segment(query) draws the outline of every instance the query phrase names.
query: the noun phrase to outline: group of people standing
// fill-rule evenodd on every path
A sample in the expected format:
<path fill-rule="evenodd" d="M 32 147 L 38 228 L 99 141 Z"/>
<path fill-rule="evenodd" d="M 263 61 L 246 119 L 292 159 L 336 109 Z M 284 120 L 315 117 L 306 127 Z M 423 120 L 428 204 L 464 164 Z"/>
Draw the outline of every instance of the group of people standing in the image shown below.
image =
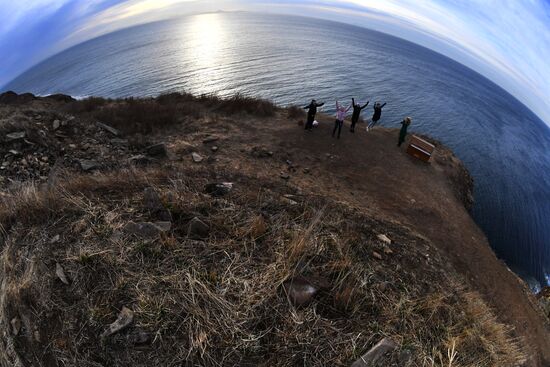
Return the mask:
<path fill-rule="evenodd" d="M 354 133 L 356 124 L 359 120 L 362 110 L 366 108 L 371 101 L 367 101 L 364 105 L 357 103 L 353 97 L 352 102 L 348 107 L 342 105 L 336 100 L 336 118 L 332 135 L 334 137 L 340 138 L 342 128 L 347 114 L 350 109 L 353 108 L 351 121 L 350 132 Z M 311 131 L 313 127 L 317 110 L 317 108 L 323 106 L 325 103 L 318 103 L 314 98 L 304 109 L 308 111 L 307 118 L 305 126 L 305 130 Z M 376 102 L 373 107 L 374 111 L 371 122 L 367 125 L 366 130 L 368 131 L 377 124 L 381 117 L 382 109 L 387 103 Z M 407 130 L 412 121 L 411 117 L 407 117 L 401 122 L 402 126 L 399 134 L 398 147 L 403 143 L 407 134 Z"/>

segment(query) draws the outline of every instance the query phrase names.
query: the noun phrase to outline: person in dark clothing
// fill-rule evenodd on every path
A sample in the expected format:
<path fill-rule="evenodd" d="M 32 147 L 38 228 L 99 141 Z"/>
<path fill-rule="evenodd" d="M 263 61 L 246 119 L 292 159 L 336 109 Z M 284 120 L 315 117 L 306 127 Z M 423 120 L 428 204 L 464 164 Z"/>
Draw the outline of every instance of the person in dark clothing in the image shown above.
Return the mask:
<path fill-rule="evenodd" d="M 317 110 L 317 108 L 322 106 L 325 104 L 323 103 L 317 103 L 315 99 L 312 99 L 312 100 L 309 105 L 304 107 L 304 109 L 308 110 L 306 126 L 305 124 L 305 130 L 311 130 L 313 126 L 313 124 Z"/>
<path fill-rule="evenodd" d="M 376 102 L 373 108 L 374 109 L 374 113 L 372 118 L 372 122 L 367 127 L 367 131 L 374 127 L 377 124 L 381 117 L 382 108 L 387 104 L 385 103 L 381 105 L 379 102 Z"/>
<path fill-rule="evenodd" d="M 405 140 L 407 135 L 407 130 L 412 121 L 411 117 L 407 117 L 405 118 L 404 118 L 402 122 L 401 121 L 402 126 L 399 133 L 398 146 L 400 147 Z"/>
<path fill-rule="evenodd" d="M 356 104 L 354 98 L 352 98 L 352 102 L 353 110 L 351 123 L 350 132 L 354 132 L 355 126 L 359 119 L 361 111 L 368 106 L 369 102 L 368 100 L 366 104 L 362 106 L 358 103 L 359 104 Z"/>

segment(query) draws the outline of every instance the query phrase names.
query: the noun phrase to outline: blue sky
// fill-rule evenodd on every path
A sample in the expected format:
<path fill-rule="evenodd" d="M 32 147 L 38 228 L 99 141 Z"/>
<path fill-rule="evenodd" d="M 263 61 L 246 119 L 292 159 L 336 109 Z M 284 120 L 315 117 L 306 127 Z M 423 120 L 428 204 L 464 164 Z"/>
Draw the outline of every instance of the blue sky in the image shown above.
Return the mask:
<path fill-rule="evenodd" d="M 0 85 L 4 85 L 25 70 L 44 59 L 71 46 L 106 33 L 129 26 L 184 14 L 220 10 L 246 10 L 320 17 L 367 27 L 391 34 L 425 46 L 452 58 L 481 73 L 504 88 L 525 104 L 550 126 L 550 0 L 323 0 L 319 1 L 303 0 L 131 0 L 0 0 Z"/>

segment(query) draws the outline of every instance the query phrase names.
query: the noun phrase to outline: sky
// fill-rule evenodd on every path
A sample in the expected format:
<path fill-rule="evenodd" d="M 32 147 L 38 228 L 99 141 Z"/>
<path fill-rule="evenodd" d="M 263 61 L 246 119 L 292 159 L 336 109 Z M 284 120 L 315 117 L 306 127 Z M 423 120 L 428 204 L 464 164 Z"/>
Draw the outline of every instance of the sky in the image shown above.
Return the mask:
<path fill-rule="evenodd" d="M 550 126 L 550 0 L 287 0 L 36 0 L 0 0 L 0 86 L 4 85 L 35 64 L 65 49 L 92 38 L 126 27 L 186 14 L 223 10 L 228 11 L 241 10 L 309 16 L 339 21 L 381 31 L 424 46 L 449 57 L 482 74 L 512 94 Z"/>

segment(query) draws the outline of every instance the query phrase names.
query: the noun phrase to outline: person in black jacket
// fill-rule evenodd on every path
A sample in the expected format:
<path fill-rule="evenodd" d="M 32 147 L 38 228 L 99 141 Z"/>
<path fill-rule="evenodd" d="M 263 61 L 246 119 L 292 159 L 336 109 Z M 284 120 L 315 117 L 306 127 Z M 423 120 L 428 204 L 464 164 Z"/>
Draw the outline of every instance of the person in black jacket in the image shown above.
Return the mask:
<path fill-rule="evenodd" d="M 379 102 L 376 102 L 373 108 L 374 109 L 374 113 L 372 119 L 372 121 L 369 126 L 368 124 L 367 131 L 374 127 L 377 124 L 381 117 L 382 108 L 387 104 L 385 103 L 381 105 Z"/>
<path fill-rule="evenodd" d="M 353 110 L 351 123 L 350 132 L 354 132 L 355 126 L 359 119 L 361 111 L 368 106 L 369 102 L 368 100 L 366 104 L 362 106 L 358 103 L 359 104 L 356 104 L 354 98 L 352 98 L 352 102 Z"/>
<path fill-rule="evenodd" d="M 317 110 L 317 108 L 322 106 L 325 104 L 323 103 L 317 103 L 315 99 L 312 99 L 312 100 L 309 105 L 304 107 L 304 109 L 308 110 L 306 126 L 305 124 L 305 130 L 311 130 L 313 126 L 313 124 Z"/>
<path fill-rule="evenodd" d="M 412 119 L 411 117 L 407 117 L 405 118 L 404 118 L 402 122 L 401 121 L 402 126 L 399 133 L 398 144 L 396 144 L 400 147 L 405 140 L 407 135 L 407 130 L 412 121 Z"/>

